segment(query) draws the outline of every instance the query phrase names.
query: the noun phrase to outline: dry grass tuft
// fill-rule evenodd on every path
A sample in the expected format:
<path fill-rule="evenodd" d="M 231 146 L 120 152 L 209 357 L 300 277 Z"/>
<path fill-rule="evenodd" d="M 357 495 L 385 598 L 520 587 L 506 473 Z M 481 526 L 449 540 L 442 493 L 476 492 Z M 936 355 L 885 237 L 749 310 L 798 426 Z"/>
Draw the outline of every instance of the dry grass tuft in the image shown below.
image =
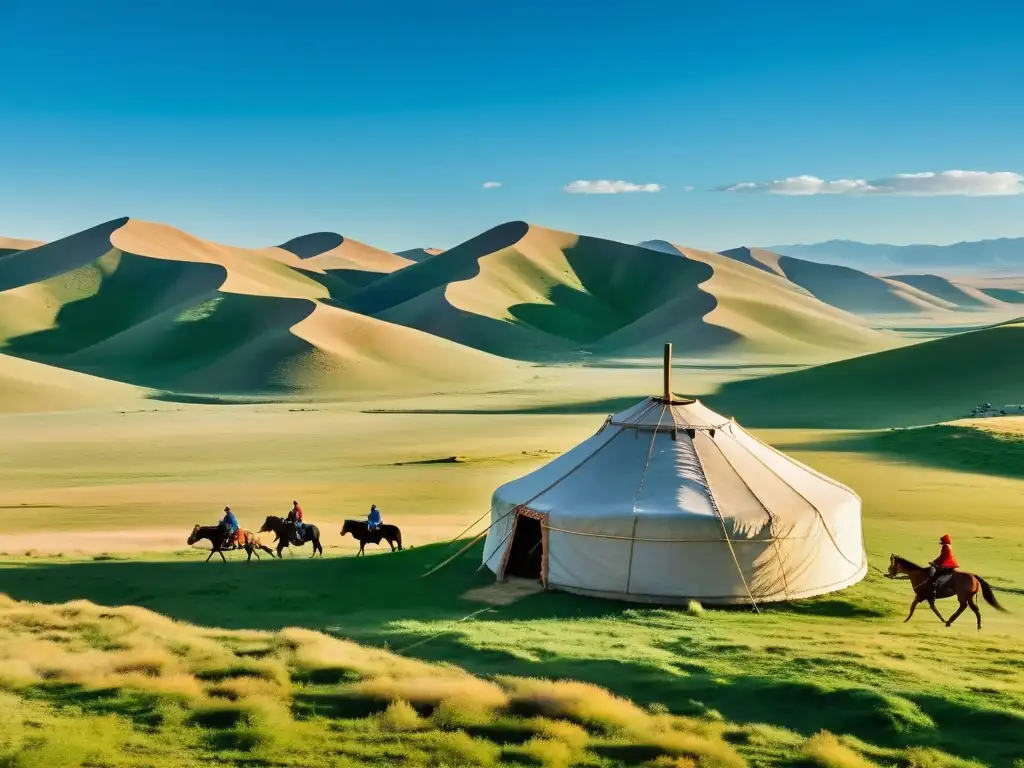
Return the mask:
<path fill-rule="evenodd" d="M 435 739 L 431 739 L 431 745 L 437 756 L 440 765 L 462 765 L 489 766 L 493 765 L 498 761 L 501 751 L 498 746 L 488 741 L 473 738 L 461 731 L 443 733 Z"/>
<path fill-rule="evenodd" d="M 522 750 L 532 761 L 549 768 L 566 768 L 573 763 L 578 756 L 571 747 L 562 741 L 554 739 L 533 737 L 522 746 Z"/>
<path fill-rule="evenodd" d="M 657 758 L 649 763 L 650 768 L 697 768 L 698 763 L 689 758 L 683 757 L 672 757 L 664 755 Z"/>
<path fill-rule="evenodd" d="M 834 735 L 827 731 L 820 731 L 804 743 L 803 751 L 804 755 L 816 764 L 825 768 L 876 768 L 875 764 L 851 748 L 841 743 Z"/>
<path fill-rule="evenodd" d="M 407 732 L 419 730 L 423 727 L 424 723 L 414 708 L 407 702 L 399 700 L 391 702 L 384 712 L 379 715 L 382 723 L 386 729 L 399 732 Z"/>
<path fill-rule="evenodd" d="M 274 684 L 280 687 L 287 687 L 290 683 L 290 676 L 283 663 L 270 659 L 251 660 L 245 659 L 237 659 L 228 665 L 222 666 L 202 667 L 192 672 L 199 679 L 211 682 L 220 682 L 228 680 L 251 678 Z"/>
<path fill-rule="evenodd" d="M 507 689 L 511 708 L 515 712 L 527 715 L 536 715 L 567 720 L 610 733 L 625 731 L 641 732 L 652 723 L 650 716 L 636 705 L 592 684 L 570 681 L 548 681 L 539 679 L 506 677 L 498 679 Z"/>
<path fill-rule="evenodd" d="M 958 758 L 937 750 L 928 748 L 913 748 L 906 751 L 904 758 L 907 768 L 985 768 L 983 763 Z M 1024 768 L 1024 757 L 1019 762 L 1020 768 Z"/>
<path fill-rule="evenodd" d="M 582 753 L 586 748 L 591 737 L 585 729 L 574 723 L 563 720 L 551 720 L 539 719 L 534 721 L 538 733 L 545 737 L 563 742 L 572 749 L 574 753 Z"/>
<path fill-rule="evenodd" d="M 421 675 L 407 678 L 389 677 L 379 677 L 362 681 L 351 686 L 349 690 L 355 693 L 385 701 L 403 700 L 418 708 L 432 709 L 444 703 L 463 712 L 489 712 L 506 706 L 508 698 L 498 685 L 466 675 L 425 676 Z"/>
<path fill-rule="evenodd" d="M 746 768 L 747 762 L 730 744 L 718 738 L 694 733 L 687 733 L 679 731 L 668 732 L 653 734 L 646 738 L 639 737 L 637 741 L 651 745 L 669 757 L 678 758 L 689 758 L 697 761 L 703 766 L 715 766 L 723 768 Z"/>

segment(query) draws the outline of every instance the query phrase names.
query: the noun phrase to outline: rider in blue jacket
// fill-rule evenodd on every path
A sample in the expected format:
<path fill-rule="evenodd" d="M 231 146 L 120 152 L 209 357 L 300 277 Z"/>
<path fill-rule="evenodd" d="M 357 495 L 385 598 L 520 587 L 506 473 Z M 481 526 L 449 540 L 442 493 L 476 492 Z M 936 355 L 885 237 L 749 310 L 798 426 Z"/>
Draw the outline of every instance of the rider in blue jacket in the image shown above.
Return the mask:
<path fill-rule="evenodd" d="M 380 512 L 377 508 L 375 504 L 372 504 L 367 520 L 368 524 L 368 529 L 372 531 L 380 526 L 382 521 Z"/>
<path fill-rule="evenodd" d="M 224 509 L 224 518 L 219 522 L 224 532 L 224 537 L 222 547 L 227 547 L 230 543 L 231 538 L 238 530 L 240 526 L 234 514 L 227 505 Z"/>

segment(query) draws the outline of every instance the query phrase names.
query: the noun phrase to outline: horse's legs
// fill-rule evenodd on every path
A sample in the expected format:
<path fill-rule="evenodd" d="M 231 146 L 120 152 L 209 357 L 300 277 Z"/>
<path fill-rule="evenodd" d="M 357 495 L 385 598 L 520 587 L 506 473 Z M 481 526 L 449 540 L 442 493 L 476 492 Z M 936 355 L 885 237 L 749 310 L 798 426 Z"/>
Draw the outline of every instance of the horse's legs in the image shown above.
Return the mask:
<path fill-rule="evenodd" d="M 251 561 L 253 554 L 256 554 L 257 559 L 259 560 L 259 556 L 258 553 L 255 553 L 254 548 L 252 544 L 246 544 L 247 558 L 247 562 Z"/>
<path fill-rule="evenodd" d="M 210 552 L 205 562 L 209 562 L 209 561 L 212 557 L 213 554 L 218 551 L 217 549 L 212 547 Z"/>
<path fill-rule="evenodd" d="M 314 555 L 318 553 L 322 558 L 323 554 L 323 548 L 318 537 L 312 541 L 314 548 Z"/>
<path fill-rule="evenodd" d="M 946 620 L 939 611 L 938 611 L 934 600 L 929 600 L 928 602 L 931 609 L 940 620 L 943 624 Z"/>
<path fill-rule="evenodd" d="M 393 540 L 389 539 L 387 539 L 387 540 L 392 552 L 396 551 L 395 545 Z"/>
<path fill-rule="evenodd" d="M 971 609 L 975 614 L 977 618 L 977 628 L 980 632 L 981 628 L 981 614 L 978 606 L 976 602 L 976 594 L 971 594 L 968 599 L 968 604 Z"/>
<path fill-rule="evenodd" d="M 954 621 L 966 610 L 967 606 L 967 601 L 960 597 L 960 604 L 958 608 L 955 612 L 949 619 L 946 623 L 947 627 L 951 626 Z"/>
<path fill-rule="evenodd" d="M 909 613 L 907 617 L 904 622 L 905 623 L 909 622 L 914 613 L 917 606 L 920 601 L 916 596 L 914 600 L 911 604 Z"/>

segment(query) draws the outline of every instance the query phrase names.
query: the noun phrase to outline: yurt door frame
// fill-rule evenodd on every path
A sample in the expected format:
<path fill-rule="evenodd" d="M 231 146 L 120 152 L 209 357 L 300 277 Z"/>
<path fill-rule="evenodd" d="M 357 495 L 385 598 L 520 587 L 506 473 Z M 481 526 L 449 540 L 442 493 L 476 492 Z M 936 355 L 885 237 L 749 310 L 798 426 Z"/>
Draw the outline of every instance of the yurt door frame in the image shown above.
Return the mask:
<path fill-rule="evenodd" d="M 533 545 L 533 547 L 539 545 L 541 549 L 540 562 L 540 579 L 544 587 L 547 588 L 548 580 L 548 557 L 549 553 L 548 542 L 548 514 L 537 512 L 525 507 L 519 507 L 514 510 L 515 517 L 511 534 L 502 559 L 499 576 L 504 581 L 506 577 L 506 573 L 513 550 L 516 545 L 516 538 L 520 531 L 520 522 L 523 518 L 538 522 L 540 530 L 540 541 Z M 523 526 L 523 531 L 527 527 Z"/>

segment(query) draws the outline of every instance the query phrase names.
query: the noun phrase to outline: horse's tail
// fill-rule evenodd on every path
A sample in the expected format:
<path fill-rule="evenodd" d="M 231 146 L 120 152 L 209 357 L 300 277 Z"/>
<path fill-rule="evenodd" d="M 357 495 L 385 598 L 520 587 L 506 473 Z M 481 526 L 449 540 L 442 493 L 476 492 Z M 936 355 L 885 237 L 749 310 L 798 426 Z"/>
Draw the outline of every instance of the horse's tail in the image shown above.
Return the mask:
<path fill-rule="evenodd" d="M 273 557 L 274 555 L 273 550 L 268 546 L 263 543 L 259 536 L 254 533 L 250 534 L 250 542 L 253 547 L 264 551 Z"/>
<path fill-rule="evenodd" d="M 975 576 L 981 586 L 981 590 L 985 601 L 998 610 L 1002 612 L 1008 612 L 998 603 L 993 590 L 989 584 L 981 577 Z"/>

